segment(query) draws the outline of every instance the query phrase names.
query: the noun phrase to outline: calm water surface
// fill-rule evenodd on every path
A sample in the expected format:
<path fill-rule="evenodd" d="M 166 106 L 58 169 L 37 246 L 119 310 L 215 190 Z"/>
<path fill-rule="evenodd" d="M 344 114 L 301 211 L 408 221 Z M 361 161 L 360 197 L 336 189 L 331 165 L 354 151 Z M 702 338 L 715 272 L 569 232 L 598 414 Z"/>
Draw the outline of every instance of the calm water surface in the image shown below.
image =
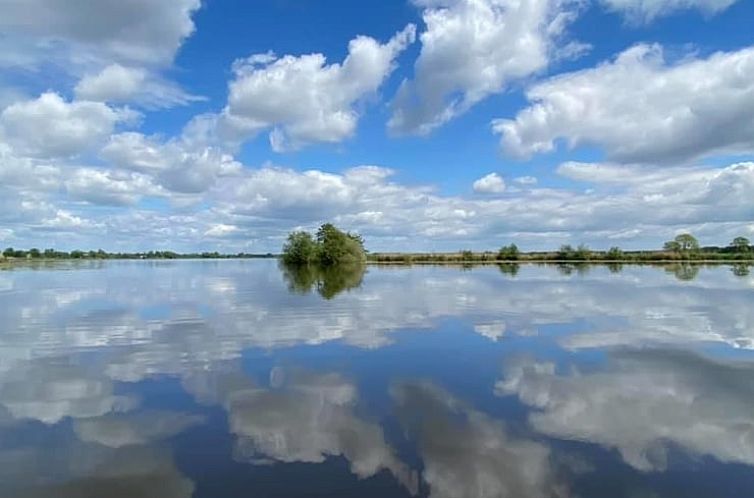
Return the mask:
<path fill-rule="evenodd" d="M 745 497 L 754 494 L 754 278 L 745 268 L 564 268 L 531 266 L 474 268 L 369 268 L 366 273 L 282 272 L 274 261 L 187 261 L 64 264 L 0 271 L 0 497 L 216 498 L 317 496 L 475 498 L 567 498 Z"/>

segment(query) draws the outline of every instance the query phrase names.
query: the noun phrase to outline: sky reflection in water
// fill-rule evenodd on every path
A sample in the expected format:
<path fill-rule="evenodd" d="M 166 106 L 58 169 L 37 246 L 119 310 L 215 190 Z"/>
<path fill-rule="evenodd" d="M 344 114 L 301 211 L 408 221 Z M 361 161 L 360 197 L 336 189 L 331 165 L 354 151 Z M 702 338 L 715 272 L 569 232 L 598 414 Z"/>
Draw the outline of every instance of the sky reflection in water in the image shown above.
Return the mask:
<path fill-rule="evenodd" d="M 467 270 L 440 267 L 378 268 L 334 274 L 283 271 L 272 261 L 187 261 L 66 264 L 0 271 L 0 497 L 173 497 L 312 496 L 551 497 L 744 497 L 754 486 L 754 279 L 743 268 L 624 268 L 486 267 Z"/>

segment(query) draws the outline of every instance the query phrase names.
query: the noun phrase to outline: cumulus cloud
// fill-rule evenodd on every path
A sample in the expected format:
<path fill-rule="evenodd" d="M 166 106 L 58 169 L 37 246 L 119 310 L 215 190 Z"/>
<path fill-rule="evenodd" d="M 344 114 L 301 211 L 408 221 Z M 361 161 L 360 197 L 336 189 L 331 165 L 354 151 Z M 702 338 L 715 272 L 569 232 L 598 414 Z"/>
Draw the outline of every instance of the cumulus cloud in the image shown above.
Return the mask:
<path fill-rule="evenodd" d="M 573 19 L 578 2 L 567 0 L 534 0 L 530 1 L 502 0 L 415 0 L 416 4 L 424 9 L 422 15 L 427 28 L 420 36 L 422 48 L 415 66 L 415 79 L 404 81 L 393 104 L 393 114 L 388 126 L 393 132 L 426 134 L 462 113 L 488 96 L 501 92 L 513 81 L 522 79 L 546 68 L 551 60 L 556 57 L 555 41 L 561 37 L 567 24 Z M 565 49 L 575 55 L 581 45 L 569 45 Z"/>
<path fill-rule="evenodd" d="M 0 0 L 0 32 L 6 36 L 0 38 L 5 46 L 32 52 L 26 56 L 33 63 L 48 55 L 47 51 L 60 50 L 60 46 L 82 60 L 86 54 L 119 60 L 126 60 L 148 64 L 160 64 L 169 63 L 185 38 L 193 32 L 194 26 L 191 16 L 200 6 L 200 0 L 141 0 L 122 2 L 117 0 L 62 2 L 54 0 Z"/>
<path fill-rule="evenodd" d="M 88 168 L 80 168 L 73 171 L 70 176 L 64 182 L 67 193 L 73 198 L 83 200 L 92 204 L 122 206 L 132 205 L 138 202 L 142 197 L 160 195 L 160 189 L 154 185 L 149 177 L 138 173 L 106 170 L 100 170 Z"/>
<path fill-rule="evenodd" d="M 734 4 L 738 0 L 601 0 L 601 3 L 608 9 L 623 14 L 632 23 L 648 23 L 659 17 L 666 16 L 677 11 L 684 10 L 697 9 L 706 15 L 712 15 L 722 11 Z"/>
<path fill-rule="evenodd" d="M 134 171 L 154 177 L 156 182 L 166 189 L 179 193 L 194 194 L 206 191 L 216 182 L 218 178 L 237 175 L 243 167 L 232 156 L 212 147 L 194 147 L 178 140 L 164 142 L 155 137 L 148 137 L 140 133 L 130 132 L 113 135 L 100 153 L 101 157 L 117 167 Z"/>
<path fill-rule="evenodd" d="M 504 192 L 506 188 L 505 182 L 499 174 L 495 173 L 491 173 L 477 180 L 473 184 L 473 190 L 478 193 L 487 194 L 495 194 Z"/>
<path fill-rule="evenodd" d="M 180 105 L 184 105 L 202 98 L 188 94 L 174 84 L 153 75 L 144 68 L 134 67 L 128 67 L 118 64 L 110 64 L 98 73 L 85 75 L 75 87 L 75 92 L 78 99 L 83 100 L 114 103 L 135 102 L 152 109 Z"/>
<path fill-rule="evenodd" d="M 116 110 L 100 102 L 78 101 L 66 102 L 58 93 L 48 92 L 33 100 L 14 103 L 0 113 L 0 139 L 12 146 L 17 153 L 41 158 L 74 156 L 92 148 L 107 139 L 117 122 L 132 121 L 136 116 L 133 112 L 126 109 Z"/>
<path fill-rule="evenodd" d="M 317 53 L 306 55 L 277 57 L 272 54 L 258 54 L 236 62 L 233 67 L 235 78 L 230 82 L 228 104 L 222 117 L 226 126 L 245 136 L 252 136 L 262 130 L 272 128 L 270 139 L 272 147 L 276 150 L 294 149 L 313 142 L 339 142 L 353 135 L 359 119 L 356 104 L 376 91 L 395 68 L 395 59 L 415 38 L 415 27 L 411 24 L 385 44 L 366 36 L 359 36 L 349 42 L 348 55 L 342 63 L 328 64 L 324 55 Z"/>
<path fill-rule="evenodd" d="M 754 120 L 750 119 L 754 111 L 754 48 L 716 53 L 706 58 L 691 57 L 674 63 L 667 62 L 659 45 L 642 44 L 629 48 L 614 59 L 596 67 L 554 77 L 529 89 L 526 97 L 533 103 L 512 119 L 500 119 L 493 123 L 493 131 L 500 134 L 504 151 L 514 156 L 523 157 L 554 150 L 558 140 L 565 140 L 569 147 L 599 146 L 609 158 L 622 162 L 663 163 L 679 163 L 715 153 L 746 153 L 754 150 Z"/>
<path fill-rule="evenodd" d="M 538 179 L 536 177 L 530 176 L 521 176 L 523 177 L 518 177 L 514 178 L 514 182 L 520 185 L 527 186 L 535 185 L 538 183 Z"/>
<path fill-rule="evenodd" d="M 754 465 L 754 393 L 748 379 L 754 370 L 752 363 L 720 362 L 685 352 L 646 350 L 613 354 L 606 370 L 594 372 L 575 372 L 569 376 L 557 375 L 554 364 L 523 361 L 510 366 L 505 380 L 498 382 L 496 389 L 499 394 L 515 394 L 525 403 L 538 409 L 529 415 L 529 422 L 535 429 L 552 437 L 590 442 L 617 449 L 626 463 L 642 471 L 664 471 L 667 466 L 667 456 L 671 445 L 694 456 L 709 455 L 722 462 Z"/>

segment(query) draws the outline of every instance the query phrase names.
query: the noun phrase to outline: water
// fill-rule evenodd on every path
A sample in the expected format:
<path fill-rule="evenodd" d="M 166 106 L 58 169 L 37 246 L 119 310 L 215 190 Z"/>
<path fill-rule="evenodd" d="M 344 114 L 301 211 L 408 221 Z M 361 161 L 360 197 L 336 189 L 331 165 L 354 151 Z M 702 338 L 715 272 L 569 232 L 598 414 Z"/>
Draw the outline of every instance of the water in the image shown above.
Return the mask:
<path fill-rule="evenodd" d="M 367 272 L 281 272 L 275 261 L 108 262 L 17 267 L 0 273 L 0 497 L 153 497 L 157 498 L 282 497 L 579 497 L 583 498 L 750 497 L 754 484 L 754 278 L 743 268 L 553 267 L 369 268 Z"/>

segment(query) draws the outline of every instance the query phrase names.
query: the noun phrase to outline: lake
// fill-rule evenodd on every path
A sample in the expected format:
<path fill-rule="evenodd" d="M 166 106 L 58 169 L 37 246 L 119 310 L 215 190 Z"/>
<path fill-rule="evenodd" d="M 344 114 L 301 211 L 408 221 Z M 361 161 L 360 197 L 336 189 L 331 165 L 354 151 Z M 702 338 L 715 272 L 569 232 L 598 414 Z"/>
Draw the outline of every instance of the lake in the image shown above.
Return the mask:
<path fill-rule="evenodd" d="M 115 261 L 16 266 L 0 271 L 0 497 L 216 498 L 225 497 L 556 497 L 605 498 L 744 497 L 754 490 L 754 277 L 747 268 L 603 266 L 372 267 L 334 272 L 281 270 L 275 260 L 223 261 Z"/>

